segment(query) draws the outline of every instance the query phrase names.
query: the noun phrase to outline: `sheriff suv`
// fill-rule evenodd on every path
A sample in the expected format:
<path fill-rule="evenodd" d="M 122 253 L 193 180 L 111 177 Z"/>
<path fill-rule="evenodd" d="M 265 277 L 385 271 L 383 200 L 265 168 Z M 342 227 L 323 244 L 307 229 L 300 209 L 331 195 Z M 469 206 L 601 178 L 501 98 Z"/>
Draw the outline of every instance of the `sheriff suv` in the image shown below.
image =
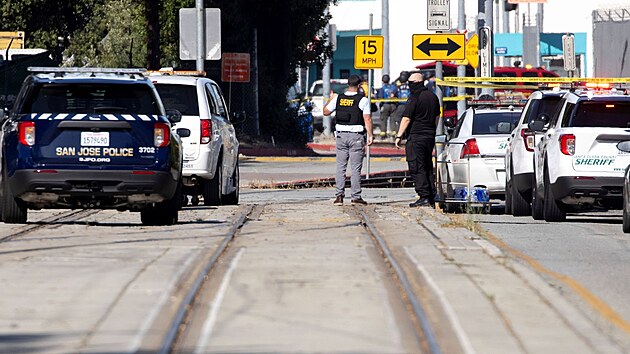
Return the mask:
<path fill-rule="evenodd" d="M 139 211 L 144 225 L 170 225 L 176 223 L 182 200 L 181 187 L 182 159 L 181 144 L 177 133 L 172 134 L 171 125 L 182 117 L 177 111 L 166 113 L 159 96 L 143 70 L 132 69 L 72 68 L 28 68 L 33 73 L 25 79 L 12 110 L 2 123 L 0 199 L 1 215 L 4 223 L 26 223 L 28 209 L 56 208 L 81 209 L 89 208 Z M 185 136 L 190 133 L 182 130 L 178 133 Z"/>
<path fill-rule="evenodd" d="M 532 216 L 536 219 L 543 219 L 547 221 L 564 221 L 567 212 L 588 209 L 620 209 L 622 205 L 622 191 L 624 183 L 624 172 L 630 163 L 630 154 L 619 150 L 616 146 L 622 141 L 630 140 L 630 97 L 614 89 L 603 91 L 582 90 L 566 93 L 560 103 L 561 107 L 553 116 L 548 124 L 539 120 L 534 120 L 530 125 L 530 129 L 542 132 L 542 137 L 534 152 L 534 174 L 535 181 L 532 194 Z"/>
<path fill-rule="evenodd" d="M 536 119 L 547 122 L 556 111 L 559 101 L 566 92 L 554 91 L 537 91 L 531 94 L 515 127 L 510 135 L 506 151 L 505 164 L 506 177 L 505 182 L 505 213 L 517 216 L 524 216 L 532 214 L 530 206 L 533 175 L 533 157 L 536 138 L 535 132 L 529 129 L 529 123 Z"/>
<path fill-rule="evenodd" d="M 182 138 L 184 165 L 183 163 L 183 178 L 184 194 L 190 195 L 192 204 L 197 206 L 200 194 L 203 198 L 204 204 L 213 206 L 224 205 L 236 205 L 239 201 L 239 166 L 238 162 L 239 144 L 232 121 L 242 121 L 244 116 L 229 113 L 219 86 L 212 80 L 199 75 L 196 71 L 173 71 L 167 69 L 152 73 L 150 77 L 157 89 L 166 108 L 178 110 L 182 113 L 182 120 L 174 125 L 178 128 L 185 128 L 192 133 L 188 136 Z"/>

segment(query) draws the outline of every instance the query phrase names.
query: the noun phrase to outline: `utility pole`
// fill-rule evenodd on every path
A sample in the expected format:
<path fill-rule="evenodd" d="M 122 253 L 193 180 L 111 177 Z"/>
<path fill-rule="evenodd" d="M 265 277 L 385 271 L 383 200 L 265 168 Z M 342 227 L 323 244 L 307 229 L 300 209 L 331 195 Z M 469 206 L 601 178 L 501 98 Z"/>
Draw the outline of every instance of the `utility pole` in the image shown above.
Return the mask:
<path fill-rule="evenodd" d="M 382 10 L 381 8 L 382 13 L 381 17 L 382 25 L 381 35 L 384 37 L 383 52 L 384 55 L 383 60 L 383 66 L 382 73 L 383 75 L 388 74 L 388 76 L 390 72 L 389 43 L 389 0 L 382 0 Z"/>
<path fill-rule="evenodd" d="M 484 10 L 485 26 L 490 29 L 490 38 L 492 44 L 493 42 L 493 30 L 492 32 L 493 26 L 493 0 L 485 0 L 485 8 Z M 494 49 L 491 47 L 489 47 L 490 53 L 488 61 L 490 76 L 494 76 Z M 482 93 L 486 93 L 490 95 L 494 95 L 494 90 L 489 88 L 482 89 Z"/>
<path fill-rule="evenodd" d="M 197 27 L 197 37 L 196 39 L 197 43 L 196 70 L 200 72 L 204 71 L 205 55 L 205 36 L 204 27 L 205 29 L 204 21 L 205 17 L 204 0 L 196 0 Z"/>
<path fill-rule="evenodd" d="M 458 0 L 458 22 L 457 29 L 462 31 L 466 29 L 465 4 L 465 0 Z M 459 117 L 465 112 L 466 108 L 466 100 L 459 100 L 457 104 L 457 117 Z M 457 68 L 457 77 L 466 77 L 466 65 L 459 65 Z M 457 87 L 457 94 L 460 98 L 465 95 L 466 91 L 464 87 Z"/>
<path fill-rule="evenodd" d="M 330 76 L 331 62 L 330 58 L 327 58 L 324 65 L 322 75 L 323 104 L 327 104 L 326 103 L 330 97 Z M 322 120 L 323 130 L 323 136 L 327 137 L 331 136 L 332 132 L 331 124 L 332 122 L 331 116 L 324 115 Z M 324 29 L 326 40 L 328 40 L 330 26 L 327 24 Z M 329 11 L 328 7 L 325 12 L 325 15 L 327 15 Z"/>

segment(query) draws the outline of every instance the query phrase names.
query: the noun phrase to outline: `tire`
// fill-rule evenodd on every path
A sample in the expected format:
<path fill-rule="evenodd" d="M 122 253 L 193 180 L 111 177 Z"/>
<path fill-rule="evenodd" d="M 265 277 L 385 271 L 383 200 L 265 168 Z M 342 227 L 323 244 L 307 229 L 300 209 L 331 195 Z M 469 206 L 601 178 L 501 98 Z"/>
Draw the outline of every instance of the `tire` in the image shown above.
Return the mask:
<path fill-rule="evenodd" d="M 209 206 L 217 206 L 221 205 L 222 190 L 223 184 L 223 175 L 222 162 L 220 159 L 217 164 L 214 176 L 211 180 L 203 182 L 202 189 L 202 194 L 204 198 L 204 205 Z"/>
<path fill-rule="evenodd" d="M 629 201 L 628 202 L 626 187 L 624 186 L 623 194 L 624 198 L 623 203 L 623 218 L 622 229 L 624 233 L 630 233 L 630 212 L 627 205 Z"/>
<path fill-rule="evenodd" d="M 223 205 L 238 205 L 239 201 L 240 187 L 239 188 L 240 180 L 240 176 L 238 159 L 231 179 L 234 191 L 223 196 L 221 201 Z"/>
<path fill-rule="evenodd" d="M 152 226 L 168 226 L 176 224 L 178 221 L 178 213 L 182 206 L 182 190 L 181 177 L 174 194 L 169 200 L 158 203 L 151 207 L 147 207 L 141 211 L 141 221 L 143 225 Z"/>
<path fill-rule="evenodd" d="M 2 179 L 0 189 L 1 194 L 0 199 L 2 209 L 0 216 L 5 223 L 12 224 L 24 224 L 27 220 L 27 207 L 22 202 L 15 199 L 9 188 L 6 173 L 2 172 Z"/>
<path fill-rule="evenodd" d="M 530 203 L 524 198 L 513 183 L 511 183 L 511 210 L 513 216 L 526 216 L 532 214 Z"/>
<path fill-rule="evenodd" d="M 537 186 L 535 178 L 534 179 L 532 185 L 532 193 L 531 212 L 532 218 L 535 220 L 542 220 L 544 219 L 543 210 L 544 205 L 543 201 L 538 195 L 537 190 Z"/>
<path fill-rule="evenodd" d="M 543 212 L 544 220 L 548 222 L 558 222 L 566 220 L 566 214 L 560 207 L 554 197 L 551 188 L 548 175 L 545 170 L 544 189 L 544 197 Z"/>
<path fill-rule="evenodd" d="M 506 178 L 505 187 L 505 202 L 504 213 L 508 215 L 512 214 L 512 184 L 507 181 L 507 179 Z"/>

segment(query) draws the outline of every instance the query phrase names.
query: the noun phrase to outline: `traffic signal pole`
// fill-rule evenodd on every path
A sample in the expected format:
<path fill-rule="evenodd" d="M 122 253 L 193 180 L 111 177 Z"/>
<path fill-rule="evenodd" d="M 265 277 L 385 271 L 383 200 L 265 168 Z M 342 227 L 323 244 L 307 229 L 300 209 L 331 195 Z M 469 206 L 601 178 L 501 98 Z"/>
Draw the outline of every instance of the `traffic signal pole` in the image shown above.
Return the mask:
<path fill-rule="evenodd" d="M 465 0 L 458 0 L 458 24 L 457 29 L 463 32 L 466 28 L 465 7 Z M 459 100 L 457 103 L 457 117 L 459 117 L 465 112 L 466 108 L 466 100 Z M 466 77 L 466 65 L 459 65 L 457 68 L 457 77 Z M 460 98 L 466 94 L 466 89 L 463 87 L 457 87 L 457 94 Z"/>

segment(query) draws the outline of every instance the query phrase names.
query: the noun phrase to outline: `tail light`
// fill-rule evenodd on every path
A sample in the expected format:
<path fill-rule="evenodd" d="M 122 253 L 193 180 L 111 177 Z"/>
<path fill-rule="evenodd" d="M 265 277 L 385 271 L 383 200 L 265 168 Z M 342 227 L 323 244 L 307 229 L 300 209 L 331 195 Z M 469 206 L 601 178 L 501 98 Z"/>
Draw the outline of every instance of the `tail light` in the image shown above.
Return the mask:
<path fill-rule="evenodd" d="M 475 157 L 481 156 L 480 155 L 480 153 L 478 145 L 476 141 L 476 139 L 472 138 L 466 141 L 462 150 L 461 151 L 460 158 Z"/>
<path fill-rule="evenodd" d="M 33 146 L 35 143 L 35 123 L 31 121 L 26 121 L 22 122 L 18 122 L 18 126 L 19 142 L 23 145 L 29 146 Z"/>
<path fill-rule="evenodd" d="M 575 153 L 575 136 L 572 134 L 562 134 L 559 139 L 561 152 L 566 155 L 574 155 Z"/>
<path fill-rule="evenodd" d="M 535 143 L 535 132 L 531 131 L 531 130 L 526 128 L 521 130 L 521 137 L 523 138 L 524 144 L 525 147 L 527 151 L 532 152 L 534 151 Z"/>
<path fill-rule="evenodd" d="M 200 141 L 201 144 L 207 144 L 210 142 L 212 134 L 212 121 L 209 119 L 201 119 L 200 122 L 200 128 L 201 132 Z"/>
<path fill-rule="evenodd" d="M 170 139 L 170 128 L 168 124 L 164 123 L 156 123 L 154 127 L 154 147 L 164 147 L 169 145 Z"/>

